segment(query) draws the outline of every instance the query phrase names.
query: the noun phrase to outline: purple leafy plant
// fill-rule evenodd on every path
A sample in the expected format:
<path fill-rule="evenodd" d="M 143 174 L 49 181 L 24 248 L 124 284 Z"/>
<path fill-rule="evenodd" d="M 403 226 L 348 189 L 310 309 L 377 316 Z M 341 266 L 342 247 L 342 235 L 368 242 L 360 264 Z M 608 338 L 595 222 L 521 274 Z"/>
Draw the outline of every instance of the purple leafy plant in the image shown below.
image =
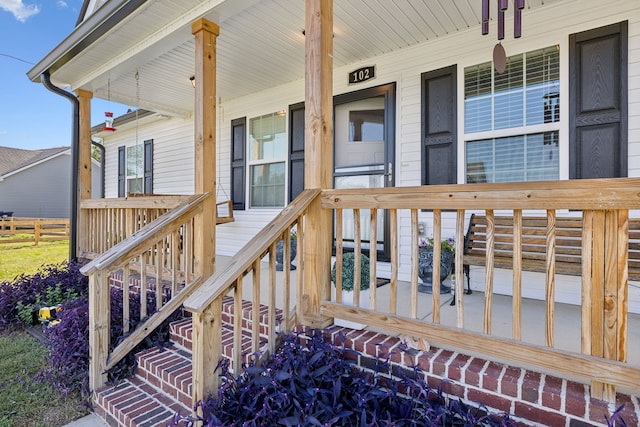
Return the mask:
<path fill-rule="evenodd" d="M 39 272 L 33 275 L 20 275 L 10 282 L 0 282 L 0 330 L 5 329 L 23 324 L 27 321 L 29 316 L 20 316 L 20 310 L 38 309 L 40 305 L 51 305 L 63 302 L 50 300 L 52 295 L 61 296 L 63 300 L 65 295 L 74 297 L 87 295 L 88 289 L 88 278 L 78 271 L 83 264 L 75 262 L 63 263 L 43 266 Z"/>
<path fill-rule="evenodd" d="M 439 389 L 435 390 L 428 386 L 421 371 L 417 368 L 403 372 L 394 372 L 395 378 L 391 378 L 391 367 L 387 360 L 379 360 L 371 371 L 364 371 L 354 364 L 354 351 L 328 343 L 317 329 L 308 338 L 297 335 L 282 336 L 280 345 L 272 357 L 260 365 L 248 365 L 243 374 L 236 377 L 229 373 L 229 362 L 225 360 L 217 367 L 223 383 L 217 394 L 197 404 L 205 417 L 201 420 L 175 415 L 173 425 L 195 425 L 195 421 L 202 421 L 205 426 L 257 426 L 274 425 L 299 426 L 516 426 L 507 414 L 491 414 L 482 406 L 474 407 L 457 400 L 448 400 Z"/>

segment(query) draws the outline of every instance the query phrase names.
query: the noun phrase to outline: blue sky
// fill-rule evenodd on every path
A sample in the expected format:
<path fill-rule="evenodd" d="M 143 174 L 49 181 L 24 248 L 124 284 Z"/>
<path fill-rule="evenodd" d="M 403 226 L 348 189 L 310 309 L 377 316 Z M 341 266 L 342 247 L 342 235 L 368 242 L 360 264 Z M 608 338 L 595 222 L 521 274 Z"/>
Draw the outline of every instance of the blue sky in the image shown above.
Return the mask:
<path fill-rule="evenodd" d="M 74 29 L 83 0 L 0 0 L 0 146 L 4 146 L 27 149 L 38 149 L 71 145 L 71 103 L 66 99 L 47 90 L 40 83 L 32 83 L 26 76 L 27 71 L 65 38 Z M 113 111 L 115 116 L 125 113 L 128 107 L 100 100 L 92 99 L 92 126 L 103 120 L 105 109 Z"/>

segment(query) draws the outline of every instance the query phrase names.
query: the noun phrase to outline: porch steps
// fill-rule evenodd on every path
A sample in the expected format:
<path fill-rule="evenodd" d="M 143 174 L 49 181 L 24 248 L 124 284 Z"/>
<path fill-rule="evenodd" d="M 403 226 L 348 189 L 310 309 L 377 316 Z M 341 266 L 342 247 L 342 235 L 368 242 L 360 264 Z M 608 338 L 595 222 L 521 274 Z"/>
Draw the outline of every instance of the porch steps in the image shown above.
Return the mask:
<path fill-rule="evenodd" d="M 192 375 L 191 350 L 192 323 L 189 317 L 171 324 L 170 329 L 171 345 L 163 348 L 155 347 L 136 354 L 138 364 L 135 377 L 126 380 L 115 386 L 108 386 L 96 392 L 94 398 L 94 411 L 112 427 L 123 427 L 162 426 L 169 425 L 175 413 L 190 414 L 192 405 L 191 392 Z M 223 357 L 229 358 L 233 370 L 233 332 L 234 306 L 231 298 L 223 300 L 222 337 L 222 347 Z M 252 304 L 248 301 L 243 301 L 242 318 L 242 351 L 245 356 L 245 363 L 249 362 L 251 355 Z M 266 343 L 268 307 L 260 306 L 260 325 L 261 345 Z"/>

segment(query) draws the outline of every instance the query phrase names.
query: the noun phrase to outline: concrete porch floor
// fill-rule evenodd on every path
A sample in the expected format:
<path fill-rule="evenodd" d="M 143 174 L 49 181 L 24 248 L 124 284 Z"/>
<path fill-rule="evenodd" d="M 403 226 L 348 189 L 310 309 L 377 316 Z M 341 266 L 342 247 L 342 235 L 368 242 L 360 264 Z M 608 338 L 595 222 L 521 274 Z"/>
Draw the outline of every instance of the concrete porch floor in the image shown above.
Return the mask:
<path fill-rule="evenodd" d="M 581 328 L 581 306 L 555 302 L 554 347 L 565 351 L 580 352 Z M 539 345 L 545 345 L 545 301 L 523 298 L 522 305 L 522 342 Z M 493 294 L 491 334 L 497 337 L 510 339 L 512 335 L 512 296 Z M 463 295 L 464 307 L 463 313 L 465 329 L 476 332 L 482 332 L 484 321 L 484 292 L 474 290 L 471 295 Z M 640 352 L 634 351 L 640 344 L 640 314 L 629 314 L 628 323 L 628 336 L 627 363 L 640 368 Z M 443 294 L 440 300 L 440 325 L 456 327 L 457 306 L 451 306 L 452 294 Z M 410 282 L 398 281 L 397 314 L 410 318 Z M 418 319 L 431 322 L 433 313 L 432 294 L 418 293 Z M 377 288 L 377 311 L 388 312 L 390 292 L 390 285 L 386 284 Z M 268 263 L 262 262 L 261 267 L 261 304 L 268 304 Z M 276 272 L 277 291 L 276 304 L 280 309 L 283 305 L 282 279 L 284 272 Z M 252 299 L 251 275 L 247 275 L 243 284 L 243 298 Z M 296 291 L 296 272 L 291 270 L 291 305 L 295 305 Z M 218 268 L 222 268 L 231 257 L 218 256 Z M 444 284 L 450 284 L 448 278 Z"/>

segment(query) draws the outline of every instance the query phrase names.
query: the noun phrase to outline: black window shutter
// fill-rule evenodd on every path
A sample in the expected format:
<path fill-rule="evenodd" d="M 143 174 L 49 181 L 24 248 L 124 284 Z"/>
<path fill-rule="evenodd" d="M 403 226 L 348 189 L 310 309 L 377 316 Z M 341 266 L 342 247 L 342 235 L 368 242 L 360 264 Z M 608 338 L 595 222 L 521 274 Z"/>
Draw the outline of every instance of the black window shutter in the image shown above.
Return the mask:
<path fill-rule="evenodd" d="M 126 190 L 126 167 L 125 146 L 119 146 L 118 149 L 118 197 L 124 197 Z"/>
<path fill-rule="evenodd" d="M 456 65 L 424 73 L 421 75 L 422 87 L 422 185 L 453 184 L 457 183 L 457 129 L 456 86 L 457 68 Z"/>
<path fill-rule="evenodd" d="M 231 198 L 233 202 L 233 210 L 245 210 L 245 181 L 246 177 L 245 170 L 246 158 L 245 160 L 246 140 L 246 117 L 231 120 Z"/>
<path fill-rule="evenodd" d="M 144 194 L 153 194 L 153 139 L 143 141 L 144 143 Z"/>
<path fill-rule="evenodd" d="M 569 40 L 569 75 L 571 76 L 569 88 L 569 171 L 570 179 L 592 179 L 622 177 L 628 176 L 628 24 L 627 21 L 570 35 Z"/>
<path fill-rule="evenodd" d="M 304 189 L 304 144 L 305 122 L 305 114 L 304 103 L 300 103 L 289 106 L 290 115 L 289 150 L 289 202 L 293 201 Z"/>

